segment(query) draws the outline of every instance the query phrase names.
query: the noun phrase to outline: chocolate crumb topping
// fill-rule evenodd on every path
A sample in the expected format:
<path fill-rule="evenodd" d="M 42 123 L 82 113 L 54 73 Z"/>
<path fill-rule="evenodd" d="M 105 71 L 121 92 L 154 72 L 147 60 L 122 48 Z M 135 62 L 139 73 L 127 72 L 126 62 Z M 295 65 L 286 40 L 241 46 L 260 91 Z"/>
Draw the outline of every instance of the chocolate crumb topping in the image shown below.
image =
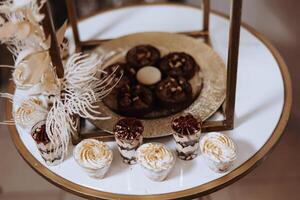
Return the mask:
<path fill-rule="evenodd" d="M 171 106 L 177 104 L 181 104 L 187 102 L 189 102 L 192 98 L 192 88 L 189 82 L 188 82 L 183 78 L 173 79 L 175 78 L 169 77 L 160 82 L 157 86 L 157 89 L 155 90 L 157 98 L 167 106 Z"/>
<path fill-rule="evenodd" d="M 34 140 L 35 140 L 37 144 L 43 143 L 45 145 L 49 143 L 50 141 L 50 140 L 46 132 L 46 125 L 44 122 L 42 125 L 38 125 L 41 123 L 39 122 L 38 124 L 33 127 L 31 135 Z"/>
<path fill-rule="evenodd" d="M 159 61 L 160 57 L 160 51 L 156 48 L 150 45 L 139 45 L 129 50 L 126 56 L 126 59 L 128 63 L 137 68 L 150 65 L 150 66 L 154 65 Z"/>
<path fill-rule="evenodd" d="M 117 62 L 105 68 L 104 71 L 106 73 L 102 73 L 101 76 L 103 78 L 107 78 L 107 77 L 112 75 L 112 72 L 114 77 L 114 78 L 111 83 L 110 86 L 112 86 L 116 84 L 119 80 L 119 82 L 116 87 L 117 88 L 119 88 L 126 84 L 130 84 L 133 79 L 135 78 L 136 74 L 136 70 L 132 67 L 126 63 L 118 62 Z"/>
<path fill-rule="evenodd" d="M 192 116 L 194 115 L 189 114 L 185 116 L 181 116 L 173 120 L 171 125 L 173 130 L 177 133 L 181 135 L 191 135 L 196 134 L 199 130 L 200 132 L 201 128 L 202 122 L 197 120 L 197 119 Z"/>
<path fill-rule="evenodd" d="M 154 101 L 153 95 L 151 90 L 146 87 L 139 85 L 134 85 L 132 86 L 127 84 L 120 88 L 118 92 L 118 108 L 120 112 L 125 114 L 125 112 L 127 116 L 141 116 L 151 111 L 152 106 Z"/>
<path fill-rule="evenodd" d="M 159 67 L 162 71 L 164 76 L 181 77 L 183 77 L 189 80 L 190 79 L 195 75 L 196 71 L 200 68 L 196 62 L 193 58 L 193 57 L 185 53 L 181 52 L 175 52 L 167 55 L 162 58 Z"/>
<path fill-rule="evenodd" d="M 120 139 L 131 140 L 133 140 L 142 135 L 144 129 L 143 125 L 141 121 L 134 118 L 125 118 L 120 120 L 119 120 L 115 126 L 113 131 L 116 137 Z"/>

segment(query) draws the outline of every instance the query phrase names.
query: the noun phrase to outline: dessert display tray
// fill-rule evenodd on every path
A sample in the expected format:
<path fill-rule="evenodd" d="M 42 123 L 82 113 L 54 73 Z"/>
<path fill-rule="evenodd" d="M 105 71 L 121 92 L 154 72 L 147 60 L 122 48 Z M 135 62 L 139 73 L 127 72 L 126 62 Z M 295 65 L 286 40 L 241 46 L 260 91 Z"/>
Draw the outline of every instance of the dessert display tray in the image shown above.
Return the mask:
<path fill-rule="evenodd" d="M 183 161 L 177 158 L 175 167 L 164 182 L 153 182 L 143 175 L 138 165 L 129 166 L 123 163 L 115 142 L 106 142 L 113 151 L 114 158 L 110 170 L 104 179 L 100 180 L 90 178 L 77 164 L 71 155 L 60 165 L 52 167 L 46 165 L 40 155 L 29 133 L 30 130 L 25 130 L 18 126 L 11 126 L 10 130 L 12 138 L 19 152 L 29 165 L 48 180 L 66 190 L 87 198 L 100 199 L 169 199 L 202 196 L 233 183 L 246 174 L 269 152 L 279 139 L 282 134 L 290 112 L 291 104 L 291 84 L 288 71 L 281 57 L 269 42 L 252 29 L 244 26 L 241 31 L 241 36 L 237 93 L 235 130 L 223 132 L 231 137 L 237 145 L 238 157 L 231 170 L 222 174 L 213 172 L 205 165 L 201 154 L 192 161 Z M 80 33 L 83 39 L 91 38 L 102 32 L 103 38 L 110 37 L 116 37 L 142 31 L 160 30 L 167 31 L 187 31 L 199 28 L 199 20 L 201 13 L 200 9 L 184 6 L 161 5 L 129 7 L 106 12 L 79 22 Z M 211 35 L 212 45 L 224 62 L 227 54 L 228 20 L 220 15 L 211 14 Z M 174 152 L 175 144 L 171 137 L 151 139 L 151 141 L 164 143 Z M 16 89 L 15 93 L 17 97 L 23 98 L 27 95 Z M 11 118 L 11 105 L 7 104 L 7 119 Z M 14 99 L 14 106 L 18 105 L 19 99 Z M 98 28 L 92 29 L 95 25 L 96 23 Z M 113 29 L 110 24 L 114 24 Z"/>
<path fill-rule="evenodd" d="M 139 33 L 129 35 L 104 43 L 94 51 L 100 54 L 111 54 L 116 51 L 116 55 L 111 58 L 103 68 L 117 61 L 123 61 L 127 51 L 135 46 L 143 44 L 149 44 L 155 46 L 161 51 L 162 55 L 166 55 L 170 52 L 184 52 L 190 54 L 200 66 L 200 70 L 191 80 L 193 91 L 197 91 L 201 87 L 199 96 L 198 94 L 193 103 L 184 110 L 170 116 L 142 120 L 145 129 L 143 134 L 145 138 L 152 138 L 166 136 L 172 134 L 170 123 L 174 117 L 181 115 L 184 113 L 190 113 L 200 119 L 205 120 L 218 110 L 224 101 L 226 89 L 226 68 L 224 62 L 214 50 L 203 42 L 193 38 L 177 34 L 158 32 L 150 32 L 146 33 Z M 98 103 L 99 111 L 106 116 L 110 116 L 110 120 L 96 121 L 91 121 L 99 128 L 111 132 L 114 125 L 122 116 L 117 114 L 109 108 L 102 102 Z"/>

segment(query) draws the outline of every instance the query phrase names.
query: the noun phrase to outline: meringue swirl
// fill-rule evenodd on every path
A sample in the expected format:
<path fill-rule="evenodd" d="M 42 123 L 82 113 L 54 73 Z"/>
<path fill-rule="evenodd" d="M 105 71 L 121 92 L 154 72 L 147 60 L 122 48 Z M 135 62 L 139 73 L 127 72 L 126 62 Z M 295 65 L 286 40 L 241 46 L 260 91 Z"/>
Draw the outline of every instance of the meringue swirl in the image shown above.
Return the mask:
<path fill-rule="evenodd" d="M 100 141 L 93 139 L 86 139 L 79 143 L 76 147 L 74 151 L 74 155 L 75 159 L 78 163 L 80 165 L 85 168 L 92 169 L 97 169 L 106 167 L 111 164 L 113 157 L 112 151 L 110 150 L 108 145 Z"/>
<path fill-rule="evenodd" d="M 230 162 L 235 160 L 237 156 L 236 152 L 236 148 L 234 142 L 227 136 L 223 134 L 219 133 L 209 133 L 203 137 L 200 143 L 201 150 L 203 154 L 205 154 L 215 161 L 218 162 Z"/>
<path fill-rule="evenodd" d="M 41 120 L 45 119 L 48 113 L 47 109 L 44 106 L 42 100 L 36 97 L 31 97 L 33 98 L 26 99 L 22 102 L 20 106 L 14 111 L 14 118 L 17 124 L 23 126 L 29 126 L 27 127 L 33 126 Z"/>
<path fill-rule="evenodd" d="M 158 143 L 149 143 L 142 145 L 137 151 L 137 155 L 138 161 L 141 165 L 151 170 L 157 171 L 166 170 L 173 166 L 175 159 L 173 154 L 165 145 Z"/>

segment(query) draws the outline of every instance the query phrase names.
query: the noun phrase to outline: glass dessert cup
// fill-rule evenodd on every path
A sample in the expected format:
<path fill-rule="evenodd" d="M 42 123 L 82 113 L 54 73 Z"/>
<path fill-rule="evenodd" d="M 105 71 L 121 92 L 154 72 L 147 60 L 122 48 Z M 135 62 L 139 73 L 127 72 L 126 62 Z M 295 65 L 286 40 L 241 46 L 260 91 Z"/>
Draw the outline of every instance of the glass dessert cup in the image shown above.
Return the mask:
<path fill-rule="evenodd" d="M 125 118 L 118 121 L 114 128 L 114 133 L 116 142 L 120 153 L 124 163 L 129 164 L 136 164 L 137 161 L 136 156 L 136 151 L 142 143 L 143 141 L 143 134 L 144 129 L 143 125 L 141 121 L 134 118 Z"/>
<path fill-rule="evenodd" d="M 197 119 L 192 115 L 190 114 L 186 114 L 188 115 L 178 117 L 173 120 L 171 125 L 174 132 L 173 135 L 174 139 L 176 143 L 176 147 L 177 153 L 179 158 L 183 160 L 191 160 L 197 157 L 198 153 L 199 145 L 199 141 L 201 133 L 201 131 L 202 121 Z"/>
<path fill-rule="evenodd" d="M 105 175 L 109 169 L 113 159 L 113 155 L 112 150 L 108 147 L 109 146 L 101 141 L 100 141 L 93 139 L 86 139 L 81 142 L 75 147 L 73 155 L 74 155 L 74 158 L 78 164 L 90 177 L 100 179 L 104 178 Z"/>
<path fill-rule="evenodd" d="M 174 164 L 175 166 L 176 157 L 172 151 L 168 149 L 166 145 L 159 143 L 146 143 L 148 144 L 143 144 L 137 151 L 137 158 L 143 172 L 148 178 L 154 181 L 162 181 L 166 179 L 166 178 L 173 168 Z"/>
<path fill-rule="evenodd" d="M 175 132 L 174 134 L 173 132 L 173 136 L 176 143 L 176 149 L 178 157 L 183 160 L 191 160 L 197 157 L 199 152 L 199 141 L 201 133 L 201 131 L 198 132 L 192 135 L 181 135 Z"/>
<path fill-rule="evenodd" d="M 216 172 L 221 173 L 228 171 L 233 164 L 233 162 L 237 159 L 237 155 L 236 146 L 231 138 L 226 135 L 220 133 L 214 132 L 206 134 L 201 140 L 200 143 L 200 148 L 205 162 L 206 162 L 210 169 Z"/>
<path fill-rule="evenodd" d="M 51 142 L 46 133 L 46 120 L 42 120 L 33 126 L 31 131 L 31 135 L 35 142 L 39 152 L 41 156 L 47 165 L 52 166 L 58 165 L 58 164 L 62 163 L 63 159 L 63 152 L 62 145 Z"/>

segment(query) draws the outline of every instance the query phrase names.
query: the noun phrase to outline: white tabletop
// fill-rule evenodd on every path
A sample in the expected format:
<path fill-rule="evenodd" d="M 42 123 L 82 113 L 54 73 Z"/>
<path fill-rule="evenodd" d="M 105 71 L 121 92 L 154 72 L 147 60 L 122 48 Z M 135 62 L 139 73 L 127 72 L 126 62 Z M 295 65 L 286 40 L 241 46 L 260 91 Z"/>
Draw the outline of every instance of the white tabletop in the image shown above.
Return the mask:
<path fill-rule="evenodd" d="M 284 86 L 282 76 L 278 64 L 268 48 L 258 39 L 247 30 L 242 27 L 241 35 L 236 103 L 235 124 L 235 130 L 225 132 L 236 142 L 238 149 L 238 158 L 234 165 L 233 169 L 237 168 L 259 151 L 271 136 L 280 118 L 284 103 Z M 201 155 L 192 161 L 182 161 L 177 159 L 175 168 L 165 182 L 152 182 L 144 176 L 137 165 L 131 166 L 123 164 L 114 142 L 109 143 L 114 153 L 114 160 L 107 176 L 102 180 L 96 180 L 88 177 L 75 162 L 72 156 L 59 166 L 51 167 L 46 166 L 41 158 L 33 141 L 27 131 L 17 127 L 21 140 L 33 156 L 55 174 L 73 183 L 100 191 L 120 194 L 143 195 L 169 193 L 189 189 L 212 181 L 226 175 L 212 172 L 204 163 Z M 96 38 L 109 38 L 142 31 L 183 31 L 198 30 L 201 24 L 201 10 L 194 8 L 169 5 L 154 5 L 152 6 L 132 7 L 106 12 L 83 21 L 79 25 L 81 39 Z M 225 18 L 212 14 L 210 24 L 212 45 L 226 63 L 229 23 Z M 157 139 L 174 149 L 172 138 Z M 70 37 L 72 31 L 68 30 L 67 34 Z"/>

